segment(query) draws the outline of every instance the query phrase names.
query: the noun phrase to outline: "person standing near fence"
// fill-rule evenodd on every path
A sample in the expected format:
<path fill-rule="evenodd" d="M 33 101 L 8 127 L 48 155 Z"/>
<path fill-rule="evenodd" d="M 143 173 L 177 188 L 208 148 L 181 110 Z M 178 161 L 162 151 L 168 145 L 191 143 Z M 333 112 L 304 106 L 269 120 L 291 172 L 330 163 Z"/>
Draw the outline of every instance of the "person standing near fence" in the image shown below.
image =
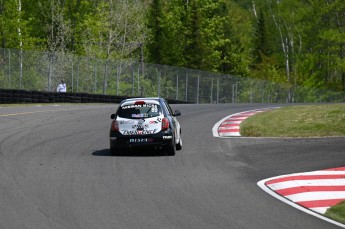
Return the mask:
<path fill-rule="evenodd" d="M 57 92 L 66 92 L 66 85 L 63 79 L 62 79 L 60 83 L 57 88 Z"/>

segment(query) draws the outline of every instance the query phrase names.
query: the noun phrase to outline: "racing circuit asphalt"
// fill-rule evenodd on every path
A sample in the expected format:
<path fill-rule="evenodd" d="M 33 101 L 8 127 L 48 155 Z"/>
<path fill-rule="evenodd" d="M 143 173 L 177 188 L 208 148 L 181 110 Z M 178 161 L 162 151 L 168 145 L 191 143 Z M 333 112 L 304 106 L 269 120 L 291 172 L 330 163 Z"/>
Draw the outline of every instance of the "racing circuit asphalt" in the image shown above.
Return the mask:
<path fill-rule="evenodd" d="M 268 104 L 215 104 L 211 105 L 172 105 L 172 109 L 181 109 L 182 115 L 179 119 L 182 127 L 183 149 L 173 157 L 153 152 L 135 152 L 128 155 L 110 156 L 108 134 L 111 121 L 110 114 L 114 112 L 118 105 L 69 105 L 34 107 L 0 107 L 0 228 L 90 229 L 139 228 L 159 229 L 226 228 L 303 229 L 307 228 L 320 229 L 339 227 L 298 210 L 274 198 L 263 191 L 256 184 L 259 180 L 284 174 L 317 170 L 344 166 L 345 138 L 286 139 L 272 138 L 214 138 L 212 134 L 213 125 L 229 114 L 271 106 Z"/>

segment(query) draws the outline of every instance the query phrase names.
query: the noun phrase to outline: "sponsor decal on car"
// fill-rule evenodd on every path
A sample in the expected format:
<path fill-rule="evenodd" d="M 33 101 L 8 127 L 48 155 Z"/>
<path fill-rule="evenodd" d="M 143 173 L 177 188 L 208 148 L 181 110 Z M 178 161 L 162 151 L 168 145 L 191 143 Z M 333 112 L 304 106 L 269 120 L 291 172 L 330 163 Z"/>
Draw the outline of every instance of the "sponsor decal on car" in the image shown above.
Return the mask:
<path fill-rule="evenodd" d="M 154 129 L 152 130 L 123 130 L 122 133 L 124 135 L 140 135 L 153 134 L 157 132 L 158 130 L 159 129 Z"/>
<path fill-rule="evenodd" d="M 119 124 L 134 124 L 137 122 L 133 120 L 122 120 L 124 121 L 119 121 Z"/>
<path fill-rule="evenodd" d="M 163 136 L 163 139 L 172 139 L 172 136 Z"/>
<path fill-rule="evenodd" d="M 132 128 L 135 129 L 144 129 L 145 127 L 145 129 L 149 127 L 149 125 L 132 125 Z"/>
<path fill-rule="evenodd" d="M 142 143 L 153 142 L 153 139 L 151 138 L 135 138 L 133 139 L 129 139 L 129 143 Z"/>
<path fill-rule="evenodd" d="M 144 113 L 146 114 L 132 114 L 131 117 L 134 118 L 147 118 L 148 116 L 148 114 Z"/>
<path fill-rule="evenodd" d="M 137 108 L 141 108 L 142 106 L 143 105 L 134 104 L 132 105 L 130 105 L 122 106 L 122 109 L 126 109 Z"/>
<path fill-rule="evenodd" d="M 154 104 L 131 104 L 133 105 L 128 105 L 122 106 L 122 109 L 140 108 L 145 107 L 151 107 L 153 112 L 157 112 L 158 110 L 158 105 Z"/>

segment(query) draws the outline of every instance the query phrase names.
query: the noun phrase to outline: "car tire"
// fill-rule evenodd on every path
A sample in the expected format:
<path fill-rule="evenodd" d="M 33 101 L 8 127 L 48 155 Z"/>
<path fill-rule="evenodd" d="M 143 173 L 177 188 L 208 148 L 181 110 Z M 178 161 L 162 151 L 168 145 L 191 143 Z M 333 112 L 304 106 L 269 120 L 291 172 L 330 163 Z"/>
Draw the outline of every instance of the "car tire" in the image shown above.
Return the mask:
<path fill-rule="evenodd" d="M 182 138 L 180 137 L 179 141 L 176 145 L 176 150 L 181 150 L 182 148 Z"/>
<path fill-rule="evenodd" d="M 118 154 L 118 150 L 114 147 L 110 147 L 110 154 L 114 156 Z"/>
<path fill-rule="evenodd" d="M 167 152 L 169 156 L 174 156 L 176 152 L 175 146 L 172 145 L 167 148 Z"/>
<path fill-rule="evenodd" d="M 171 145 L 170 143 L 166 148 L 166 151 L 169 156 L 174 156 L 176 152 L 176 148 L 175 141 L 174 139 Z"/>

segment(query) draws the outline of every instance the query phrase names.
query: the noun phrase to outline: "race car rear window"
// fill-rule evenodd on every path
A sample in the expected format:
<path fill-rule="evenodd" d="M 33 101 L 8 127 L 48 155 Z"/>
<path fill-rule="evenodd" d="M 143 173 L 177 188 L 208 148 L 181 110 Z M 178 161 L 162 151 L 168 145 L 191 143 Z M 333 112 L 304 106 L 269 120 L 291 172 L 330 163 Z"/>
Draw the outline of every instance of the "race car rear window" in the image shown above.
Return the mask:
<path fill-rule="evenodd" d="M 130 119 L 136 119 L 145 118 L 156 117 L 161 115 L 161 107 L 157 104 L 148 104 L 144 103 L 146 104 L 139 104 L 125 105 L 120 107 L 117 115 L 120 117 Z"/>

